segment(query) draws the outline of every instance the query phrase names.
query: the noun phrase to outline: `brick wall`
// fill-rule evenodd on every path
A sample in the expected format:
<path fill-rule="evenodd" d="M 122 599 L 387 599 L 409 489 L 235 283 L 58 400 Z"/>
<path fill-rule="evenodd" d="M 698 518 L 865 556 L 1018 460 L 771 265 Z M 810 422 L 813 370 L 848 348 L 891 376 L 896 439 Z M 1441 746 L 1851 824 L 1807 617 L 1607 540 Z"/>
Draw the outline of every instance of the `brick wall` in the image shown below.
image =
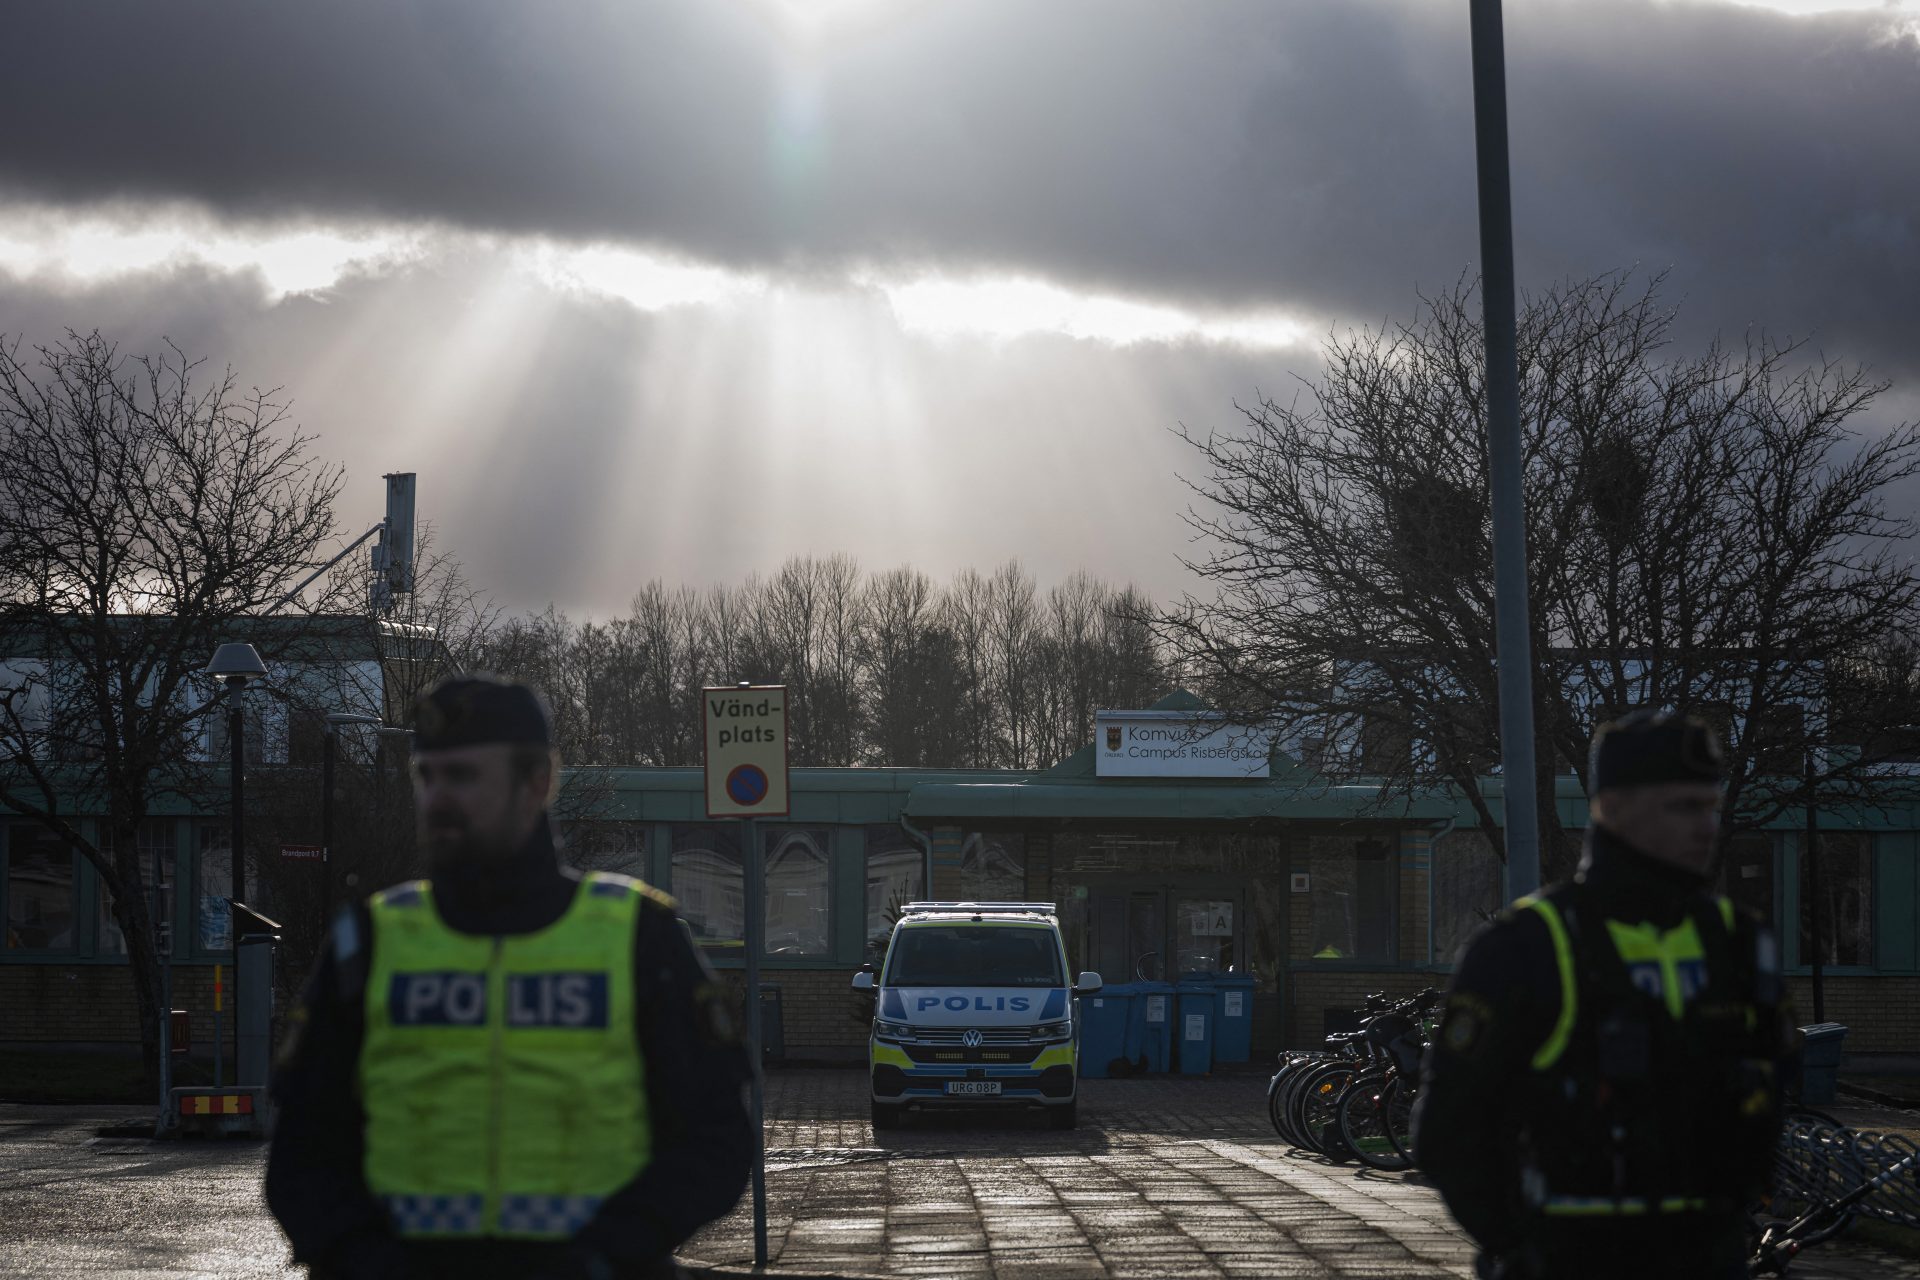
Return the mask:
<path fill-rule="evenodd" d="M 1920 1053 L 1920 976 L 1833 976 L 1824 978 L 1824 1014 L 1826 1021 L 1843 1024 L 1849 1028 L 1844 1047 L 1850 1053 Z M 1814 1020 L 1811 978 L 1797 977 L 1788 979 L 1798 1023 L 1807 1024 Z"/>
<path fill-rule="evenodd" d="M 1349 1011 L 1361 1007 L 1365 995 L 1380 991 L 1392 996 L 1410 995 L 1430 985 L 1444 986 L 1444 975 L 1396 969 L 1370 970 L 1332 970 L 1296 969 L 1288 975 L 1292 990 L 1292 1016 L 1286 1039 L 1287 1047 L 1316 1048 L 1323 1044 L 1325 1010 Z"/>
<path fill-rule="evenodd" d="M 843 967 L 818 970 L 762 970 L 762 986 L 780 989 L 784 1038 L 789 1057 L 836 1057 L 859 1053 L 866 1042 L 866 1028 L 849 1016 L 851 968 Z M 733 993 L 736 1010 L 744 1007 L 744 971 L 729 969 L 720 975 Z"/>
<path fill-rule="evenodd" d="M 139 1042 L 139 1028 L 130 967 L 123 965 L 7 965 L 0 965 L 0 1042 Z M 211 1043 L 214 1021 L 214 965 L 174 965 L 172 1007 L 189 1011 L 196 1049 Z M 232 1036 L 232 965 L 222 966 L 226 1032 Z M 284 983 L 275 1013 L 283 1011 L 287 989 Z"/>

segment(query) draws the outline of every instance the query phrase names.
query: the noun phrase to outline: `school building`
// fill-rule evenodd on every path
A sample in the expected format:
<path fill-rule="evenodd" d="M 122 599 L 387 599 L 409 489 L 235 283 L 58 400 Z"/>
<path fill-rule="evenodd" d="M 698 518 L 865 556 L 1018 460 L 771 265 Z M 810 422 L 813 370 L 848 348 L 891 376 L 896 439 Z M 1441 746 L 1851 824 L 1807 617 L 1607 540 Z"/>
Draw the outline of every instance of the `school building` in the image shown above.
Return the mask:
<path fill-rule="evenodd" d="M 1464 803 L 1441 793 L 1383 801 L 1376 784 L 1330 781 L 1278 749 L 1251 767 L 1229 729 L 1193 730 L 1199 703 L 1180 694 L 1151 710 L 1101 714 L 1099 739 L 1057 766 L 1036 773 L 872 768 L 793 770 L 791 816 L 752 828 L 766 872 L 764 981 L 779 990 L 782 1047 L 789 1058 L 849 1058 L 861 1052 L 865 1031 L 848 1017 L 848 980 L 862 962 L 876 959 L 902 903 L 919 898 L 1056 902 L 1073 968 L 1099 971 L 1110 983 L 1211 969 L 1253 976 L 1255 1053 L 1316 1043 L 1370 991 L 1406 992 L 1444 983 L 1457 948 L 1501 899 L 1501 867 Z M 1818 909 L 1827 949 L 1826 1018 L 1849 1025 L 1849 1054 L 1920 1053 L 1920 806 L 1894 796 L 1877 805 L 1821 815 L 1819 903 L 1806 901 L 1803 816 L 1784 814 L 1777 829 L 1741 837 L 1727 862 L 1725 890 L 1778 926 L 1801 1020 L 1811 1021 L 1807 919 Z M 88 867 L 17 820 L 0 829 L 6 873 L 0 905 L 8 930 L 0 961 L 0 1041 L 83 1043 L 137 1039 L 122 946 Z M 696 940 L 717 968 L 737 977 L 743 961 L 745 823 L 707 818 L 700 769 L 575 769 L 568 784 L 592 791 L 592 816 L 566 830 L 575 861 L 638 875 L 674 894 Z M 161 855 L 178 935 L 175 988 L 206 1026 L 212 964 L 232 958 L 222 902 L 229 870 L 225 817 L 184 808 L 149 821 L 141 839 Z M 1576 839 L 1586 813 L 1577 780 L 1566 777 L 1558 802 L 1560 819 Z"/>

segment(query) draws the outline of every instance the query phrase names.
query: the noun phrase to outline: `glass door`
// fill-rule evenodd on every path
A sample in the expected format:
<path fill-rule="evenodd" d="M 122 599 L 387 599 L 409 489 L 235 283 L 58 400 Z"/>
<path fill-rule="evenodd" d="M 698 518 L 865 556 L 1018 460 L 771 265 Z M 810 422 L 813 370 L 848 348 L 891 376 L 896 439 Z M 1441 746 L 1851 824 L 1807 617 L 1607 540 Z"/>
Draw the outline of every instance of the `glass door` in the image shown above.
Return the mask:
<path fill-rule="evenodd" d="M 1241 892 L 1237 890 L 1217 890 L 1201 895 L 1175 897 L 1173 905 L 1172 942 L 1175 975 L 1198 972 L 1226 972 L 1240 963 L 1236 945 L 1241 917 Z"/>

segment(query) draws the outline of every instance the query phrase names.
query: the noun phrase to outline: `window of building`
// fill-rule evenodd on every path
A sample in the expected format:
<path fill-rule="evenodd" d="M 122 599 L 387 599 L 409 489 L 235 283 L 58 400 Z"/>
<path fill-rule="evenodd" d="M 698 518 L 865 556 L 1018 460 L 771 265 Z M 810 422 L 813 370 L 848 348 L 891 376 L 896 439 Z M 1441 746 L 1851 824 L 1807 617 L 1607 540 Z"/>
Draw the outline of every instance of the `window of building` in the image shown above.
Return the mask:
<path fill-rule="evenodd" d="M 6 829 L 6 950 L 56 952 L 75 949 L 75 916 L 74 854 L 39 824 L 11 823 Z"/>
<path fill-rule="evenodd" d="M 1801 964 L 1810 964 L 1814 955 L 1811 928 L 1814 916 L 1818 916 L 1823 964 L 1840 966 L 1871 965 L 1873 954 L 1872 852 L 1870 838 L 1854 833 L 1822 834 L 1817 845 L 1820 887 L 1817 895 L 1812 891 L 1809 861 L 1804 855 L 1799 859 L 1801 910 L 1799 954 Z"/>
<path fill-rule="evenodd" d="M 1312 911 L 1311 953 L 1315 959 L 1394 961 L 1394 907 L 1396 861 L 1385 839 L 1342 840 L 1335 838 L 1318 838 L 1312 841 L 1310 860 Z"/>
<path fill-rule="evenodd" d="M 773 827 L 764 829 L 766 915 L 765 924 L 766 955 L 774 957 L 819 957 L 831 953 L 831 833 L 827 828 Z"/>
<path fill-rule="evenodd" d="M 160 863 L 162 884 L 170 886 L 173 874 L 175 853 L 175 823 L 173 819 L 150 819 L 141 823 L 136 832 L 139 852 L 138 865 L 141 892 L 145 895 L 149 917 L 154 914 L 152 890 L 156 858 Z M 96 881 L 97 942 L 96 954 L 106 957 L 124 957 L 128 953 L 124 935 L 115 919 L 109 894 L 105 885 Z M 169 894 L 162 894 L 163 925 L 170 915 L 172 906 Z M 112 849 L 109 842 L 102 851 Z"/>
<path fill-rule="evenodd" d="M 895 824 L 878 824 L 865 827 L 865 960 L 878 963 L 904 904 L 925 898 L 925 855 L 920 845 Z"/>
<path fill-rule="evenodd" d="M 973 832 L 964 837 L 961 855 L 961 897 L 967 901 L 1023 901 L 1026 897 L 1025 853 L 1023 834 L 1015 833 Z"/>
<path fill-rule="evenodd" d="M 671 890 L 696 943 L 727 955 L 738 955 L 744 943 L 744 874 L 737 827 L 731 823 L 691 823 L 674 825 Z"/>
<path fill-rule="evenodd" d="M 1505 893 L 1504 862 L 1482 833 L 1475 831 L 1458 831 L 1436 842 L 1430 855 L 1432 960 L 1444 964 L 1455 964 L 1464 945 L 1483 924 L 1502 908 Z"/>
<path fill-rule="evenodd" d="M 613 821 L 577 821 L 566 824 L 563 837 L 564 857 L 569 864 L 583 871 L 608 871 L 644 880 L 646 873 L 646 825 L 642 823 Z"/>

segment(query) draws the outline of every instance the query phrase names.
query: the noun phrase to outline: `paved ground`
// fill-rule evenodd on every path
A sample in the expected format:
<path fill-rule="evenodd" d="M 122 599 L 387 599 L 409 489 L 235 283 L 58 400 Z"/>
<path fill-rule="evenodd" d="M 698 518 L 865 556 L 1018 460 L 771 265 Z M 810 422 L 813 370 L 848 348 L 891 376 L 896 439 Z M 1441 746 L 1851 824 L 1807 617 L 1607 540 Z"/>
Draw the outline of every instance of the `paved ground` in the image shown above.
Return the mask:
<path fill-rule="evenodd" d="M 1434 1192 L 1418 1175 L 1389 1175 L 1328 1162 L 1284 1147 L 1266 1124 L 1262 1077 L 1085 1081 L 1080 1130 L 1056 1134 L 1037 1118 L 926 1115 L 876 1139 L 869 1127 L 860 1071 L 783 1072 L 768 1081 L 770 1257 L 778 1267 L 891 1276 L 987 1277 L 1062 1280 L 1069 1277 L 1304 1276 L 1470 1277 L 1472 1253 Z M 1844 1242 L 1808 1255 L 1792 1274 L 1809 1277 L 1920 1277 L 1920 1261 Z M 752 1260 L 751 1220 L 744 1206 L 688 1243 L 687 1255 L 732 1264 Z"/>
<path fill-rule="evenodd" d="M 928 1118 L 874 1140 L 856 1070 L 799 1070 L 774 1074 L 769 1089 L 770 1202 L 777 1269 L 901 1276 L 1006 1277 L 1061 1280 L 1077 1276 L 1450 1277 L 1470 1275 L 1470 1255 L 1433 1193 L 1416 1177 L 1379 1175 L 1288 1152 L 1266 1128 L 1260 1079 L 1087 1081 L 1081 1130 L 1056 1134 L 1034 1119 Z M 262 1147 L 243 1141 L 154 1142 L 96 1137 L 96 1126 L 143 1114 L 135 1108 L 0 1105 L 0 1276 L 276 1276 L 288 1273 L 285 1245 L 259 1200 Z M 1796 1277 L 1920 1277 L 1920 1262 L 1845 1242 L 1808 1255 Z M 751 1260 L 751 1217 L 744 1206 L 689 1244 L 688 1256 L 727 1264 Z"/>

